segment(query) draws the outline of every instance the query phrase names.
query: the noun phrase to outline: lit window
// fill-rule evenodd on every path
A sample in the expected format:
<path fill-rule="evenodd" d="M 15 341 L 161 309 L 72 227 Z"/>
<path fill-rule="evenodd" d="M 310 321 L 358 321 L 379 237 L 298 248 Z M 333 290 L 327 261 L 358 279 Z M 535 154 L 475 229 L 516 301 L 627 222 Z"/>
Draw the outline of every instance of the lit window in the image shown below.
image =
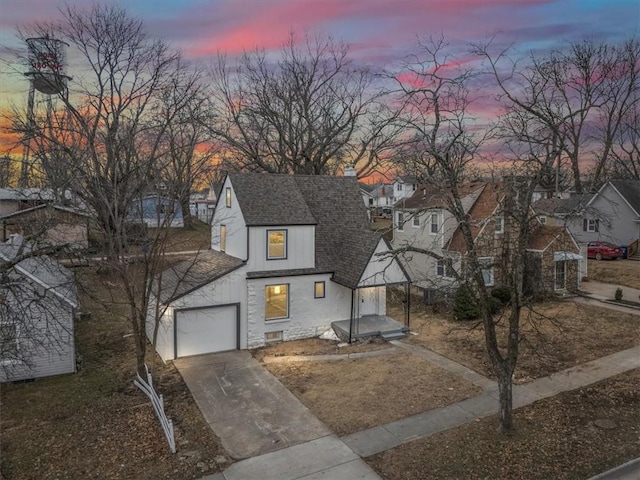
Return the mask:
<path fill-rule="evenodd" d="M 0 323 L 0 359 L 8 359 L 13 360 L 18 357 L 18 330 L 17 325 L 8 323 Z"/>
<path fill-rule="evenodd" d="M 496 217 L 495 218 L 495 233 L 504 233 L 504 218 L 500 216 Z"/>
<path fill-rule="evenodd" d="M 267 259 L 287 259 L 287 230 L 267 230 Z"/>
<path fill-rule="evenodd" d="M 485 286 L 494 286 L 494 275 L 493 258 L 480 258 L 479 261 L 483 279 Z"/>
<path fill-rule="evenodd" d="M 231 195 L 231 188 L 227 186 L 225 196 L 226 194 L 225 200 L 226 198 L 226 207 L 229 208 L 231 207 L 232 198 Z"/>
<path fill-rule="evenodd" d="M 314 298 L 325 298 L 325 283 L 324 281 L 314 282 Z"/>
<path fill-rule="evenodd" d="M 453 278 L 454 276 L 453 270 L 452 268 L 445 259 L 439 259 L 436 266 L 437 270 L 437 276 L 447 278 Z"/>
<path fill-rule="evenodd" d="M 419 227 L 420 224 L 419 217 L 418 213 L 415 213 L 413 217 L 412 225 L 415 227 Z"/>
<path fill-rule="evenodd" d="M 220 228 L 220 251 L 225 253 L 226 249 L 226 233 L 227 235 L 226 225 L 221 225 Z"/>
<path fill-rule="evenodd" d="M 269 285 L 265 287 L 265 319 L 268 320 L 287 318 L 289 314 L 288 310 L 289 306 L 288 297 L 288 284 L 283 284 L 281 285 Z"/>
<path fill-rule="evenodd" d="M 439 224 L 439 217 L 438 213 L 432 213 L 430 219 L 430 234 L 436 234 L 440 231 Z"/>

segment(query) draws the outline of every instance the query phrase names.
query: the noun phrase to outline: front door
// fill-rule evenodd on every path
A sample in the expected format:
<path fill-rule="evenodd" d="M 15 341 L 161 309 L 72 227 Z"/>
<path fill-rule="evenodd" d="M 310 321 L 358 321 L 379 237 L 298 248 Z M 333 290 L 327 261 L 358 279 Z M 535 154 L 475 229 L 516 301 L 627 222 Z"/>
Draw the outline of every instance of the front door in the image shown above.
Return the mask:
<path fill-rule="evenodd" d="M 360 316 L 371 315 L 379 315 L 379 310 L 378 306 L 379 302 L 378 291 L 378 287 L 368 287 L 366 288 L 362 288 L 358 290 L 359 294 L 360 303 L 359 304 L 359 312 Z"/>

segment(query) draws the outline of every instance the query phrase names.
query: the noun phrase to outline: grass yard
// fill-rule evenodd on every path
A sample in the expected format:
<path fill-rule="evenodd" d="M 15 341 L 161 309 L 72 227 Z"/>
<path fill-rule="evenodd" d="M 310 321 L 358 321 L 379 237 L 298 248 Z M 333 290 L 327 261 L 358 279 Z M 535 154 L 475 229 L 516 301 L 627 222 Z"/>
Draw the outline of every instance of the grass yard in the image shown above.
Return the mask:
<path fill-rule="evenodd" d="M 541 303 L 535 306 L 535 311 L 523 311 L 521 322 L 521 341 L 517 368 L 515 374 L 515 383 L 522 383 L 640 344 L 640 316 L 619 312 L 604 308 L 565 301 Z M 444 315 L 427 313 L 427 308 L 414 302 L 411 317 L 411 330 L 418 335 L 409 335 L 407 342 L 418 344 L 456 361 L 486 376 L 494 378 L 490 361 L 486 354 L 482 327 L 473 322 L 459 322 L 451 320 Z M 505 318 L 498 328 L 500 346 L 506 346 Z M 387 308 L 392 315 L 398 308 L 392 305 Z"/>
<path fill-rule="evenodd" d="M 451 404 L 480 393 L 480 389 L 467 381 L 432 364 L 425 360 L 407 353 L 399 353 L 394 355 L 337 361 L 276 363 L 265 366 L 323 422 L 340 436 L 390 422 L 431 409 Z"/>
<path fill-rule="evenodd" d="M 640 289 L 640 262 L 631 260 L 599 260 L 589 259 L 587 270 L 589 279 L 601 282 L 615 284 Z"/>
<path fill-rule="evenodd" d="M 427 478 L 435 480 L 463 479 L 558 480 L 583 480 L 640 456 L 638 413 L 640 409 L 640 391 L 637 387 L 640 377 L 640 372 L 636 370 L 526 406 L 514 412 L 516 430 L 512 436 L 500 436 L 496 433 L 497 417 L 489 417 L 461 427 L 437 434 L 426 439 L 412 442 L 368 458 L 367 462 L 385 479 L 396 480 Z M 595 423 L 599 418 L 614 421 L 614 427 L 610 429 L 601 428 Z"/>
<path fill-rule="evenodd" d="M 174 425 L 178 454 L 171 454 L 158 421 L 147 397 L 133 385 L 135 358 L 129 324 L 113 313 L 119 305 L 108 310 L 84 296 L 82 300 L 83 309 L 93 313 L 90 320 L 76 322 L 76 349 L 83 359 L 83 367 L 74 375 L 41 379 L 31 383 L 2 385 L 0 425 L 2 433 L 0 477 L 4 479 L 120 479 L 124 478 L 147 479 L 191 479 L 219 471 L 230 462 L 218 440 L 207 425 L 177 370 L 171 365 L 164 365 L 157 357 L 152 366 L 156 389 L 165 397 L 165 408 Z M 101 294 L 97 274 L 85 272 L 81 275 L 94 293 Z M 149 351 L 149 363 L 154 359 L 153 353 Z"/>

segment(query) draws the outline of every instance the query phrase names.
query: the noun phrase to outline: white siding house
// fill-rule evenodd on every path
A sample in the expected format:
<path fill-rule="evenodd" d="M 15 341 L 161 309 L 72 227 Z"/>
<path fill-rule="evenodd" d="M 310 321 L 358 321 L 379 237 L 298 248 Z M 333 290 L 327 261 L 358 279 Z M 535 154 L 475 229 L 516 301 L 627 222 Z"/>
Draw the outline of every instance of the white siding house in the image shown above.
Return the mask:
<path fill-rule="evenodd" d="M 192 261 L 183 263 L 164 273 L 160 301 L 164 311 L 159 324 L 155 347 L 164 360 L 190 355 L 235 349 L 253 348 L 274 341 L 312 337 L 324 333 L 337 321 L 356 321 L 364 315 L 384 315 L 386 311 L 386 285 L 391 284 L 406 284 L 409 278 L 397 260 L 379 255 L 390 249 L 381 236 L 369 230 L 366 210 L 355 178 L 319 176 L 298 176 L 255 174 L 229 174 L 224 181 L 213 218 L 211 250 Z M 150 311 L 147 334 L 153 340 L 154 315 Z"/>
<path fill-rule="evenodd" d="M 72 274 L 56 261 L 46 256 L 30 256 L 9 267 L 4 281 L 0 286 L 0 295 L 2 299 L 0 306 L 0 382 L 15 381 L 75 372 L 76 362 L 74 340 L 74 315 L 77 304 L 76 290 Z M 18 247 L 13 245 L 0 244 L 0 262 L 8 262 L 15 258 L 18 253 Z"/>

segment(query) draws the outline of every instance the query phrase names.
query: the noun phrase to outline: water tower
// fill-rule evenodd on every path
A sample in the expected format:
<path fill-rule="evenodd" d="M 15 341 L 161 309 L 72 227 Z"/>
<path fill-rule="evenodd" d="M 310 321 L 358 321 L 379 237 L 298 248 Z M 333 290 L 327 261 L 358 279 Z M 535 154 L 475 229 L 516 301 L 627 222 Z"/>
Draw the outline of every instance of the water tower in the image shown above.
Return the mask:
<path fill-rule="evenodd" d="M 27 109 L 27 119 L 30 131 L 35 126 L 34 108 L 36 91 L 43 95 L 47 104 L 47 113 L 50 114 L 52 108 L 51 95 L 67 95 L 67 81 L 71 79 L 66 73 L 66 54 L 67 42 L 48 37 L 30 38 L 26 39 L 28 50 L 28 70 L 25 74 L 30 80 Z M 26 134 L 20 178 L 20 187 L 26 187 L 28 179 L 28 170 L 30 151 L 30 134 Z"/>

